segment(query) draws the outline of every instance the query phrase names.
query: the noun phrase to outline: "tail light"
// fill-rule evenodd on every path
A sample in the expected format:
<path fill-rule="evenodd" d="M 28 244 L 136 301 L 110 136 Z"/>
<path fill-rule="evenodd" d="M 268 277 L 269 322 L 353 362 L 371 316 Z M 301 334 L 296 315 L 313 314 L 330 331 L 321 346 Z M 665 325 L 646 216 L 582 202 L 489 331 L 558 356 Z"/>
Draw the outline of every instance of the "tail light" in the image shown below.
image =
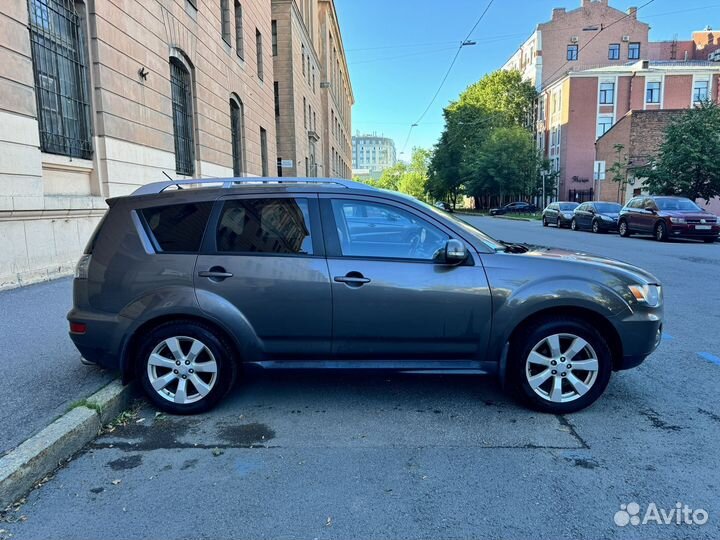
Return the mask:
<path fill-rule="evenodd" d="M 77 264 L 75 270 L 75 279 L 88 279 L 88 272 L 92 256 L 89 254 L 82 255 Z"/>
<path fill-rule="evenodd" d="M 87 325 L 85 323 L 73 322 L 71 320 L 70 325 L 70 332 L 74 334 L 85 334 L 87 329 Z"/>

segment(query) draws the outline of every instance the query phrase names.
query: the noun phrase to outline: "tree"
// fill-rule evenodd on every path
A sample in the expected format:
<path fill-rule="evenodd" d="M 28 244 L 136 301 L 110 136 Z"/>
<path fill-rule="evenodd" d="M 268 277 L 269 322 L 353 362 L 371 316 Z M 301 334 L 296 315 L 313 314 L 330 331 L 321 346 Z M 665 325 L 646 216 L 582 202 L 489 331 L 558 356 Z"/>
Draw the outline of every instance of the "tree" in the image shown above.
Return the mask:
<path fill-rule="evenodd" d="M 428 185 L 428 170 L 431 154 L 429 150 L 420 148 L 413 148 L 410 163 L 399 162 L 395 165 L 384 170 L 380 178 L 376 182 L 371 181 L 365 182 L 380 188 L 402 192 L 422 200 L 427 199 Z"/>
<path fill-rule="evenodd" d="M 627 154 L 625 152 L 624 154 L 625 146 L 619 143 L 614 145 L 615 155 L 616 153 L 615 160 L 612 166 L 608 168 L 606 172 L 610 174 L 610 179 L 618 184 L 618 196 L 617 200 L 621 201 L 621 195 L 625 193 L 625 188 L 629 182 L 628 175 L 628 168 L 629 162 Z"/>
<path fill-rule="evenodd" d="M 645 177 L 644 186 L 652 193 L 663 195 L 682 195 L 694 200 L 700 198 L 708 200 L 720 194 L 720 107 L 713 103 L 707 103 L 689 110 L 668 125 L 665 134 L 665 139 L 656 158 L 652 160 L 648 166 L 638 171 L 638 176 Z"/>
<path fill-rule="evenodd" d="M 477 206 L 489 206 L 491 197 L 497 197 L 501 193 L 517 193 L 517 183 L 507 175 L 494 180 L 481 168 L 485 162 L 491 161 L 489 154 L 484 148 L 491 140 L 494 148 L 512 153 L 512 149 L 503 145 L 512 141 L 525 145 L 528 141 L 532 142 L 532 136 L 528 128 L 536 96 L 535 88 L 529 82 L 523 81 L 520 72 L 500 70 L 485 76 L 478 82 L 470 86 L 444 110 L 445 128 L 439 141 L 435 147 L 430 166 L 430 178 L 428 189 L 433 198 L 448 199 L 454 205 L 465 186 L 473 186 L 464 190 L 475 197 Z M 492 141 L 493 132 L 502 129 L 513 129 L 512 133 L 506 132 Z M 527 157 L 531 148 L 524 146 L 520 152 Z M 525 164 L 525 180 L 533 176 Z M 536 152 L 531 151 L 532 161 L 537 164 Z M 509 183 L 500 188 L 500 181 Z M 498 170 L 505 169 L 496 162 Z M 521 131 L 530 137 L 520 136 Z"/>

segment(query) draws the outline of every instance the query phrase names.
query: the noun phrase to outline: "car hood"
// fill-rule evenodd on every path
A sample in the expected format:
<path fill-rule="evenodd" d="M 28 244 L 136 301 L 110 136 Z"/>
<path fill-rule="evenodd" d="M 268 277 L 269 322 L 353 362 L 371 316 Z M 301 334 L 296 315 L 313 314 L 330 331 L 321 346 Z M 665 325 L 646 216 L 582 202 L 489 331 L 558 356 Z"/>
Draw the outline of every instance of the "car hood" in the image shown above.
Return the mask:
<path fill-rule="evenodd" d="M 624 262 L 609 258 L 597 256 L 581 252 L 578 252 L 555 248 L 539 246 L 529 246 L 529 251 L 521 255 L 526 256 L 565 261 L 578 264 L 586 264 L 594 266 L 617 273 L 622 274 L 631 281 L 636 281 L 639 279 L 649 284 L 660 284 L 659 280 L 652 274 L 641 268 Z"/>
<path fill-rule="evenodd" d="M 619 215 L 619 213 L 617 212 L 602 212 L 604 213 L 600 213 L 600 215 L 614 219 L 618 219 Z"/>

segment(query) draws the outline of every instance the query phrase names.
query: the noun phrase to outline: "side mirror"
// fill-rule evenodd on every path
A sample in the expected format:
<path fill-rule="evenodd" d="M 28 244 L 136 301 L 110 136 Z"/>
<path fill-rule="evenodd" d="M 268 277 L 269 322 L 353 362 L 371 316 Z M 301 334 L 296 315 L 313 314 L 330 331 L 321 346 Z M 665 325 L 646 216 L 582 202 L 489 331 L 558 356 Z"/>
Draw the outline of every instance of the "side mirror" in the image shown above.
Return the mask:
<path fill-rule="evenodd" d="M 647 206 L 646 205 L 645 210 L 651 212 L 649 213 L 655 214 L 656 212 L 655 208 L 654 208 L 651 206 Z"/>
<path fill-rule="evenodd" d="M 446 263 L 457 264 L 464 262 L 468 257 L 468 249 L 462 241 L 455 239 L 450 239 L 445 243 L 444 258 Z"/>

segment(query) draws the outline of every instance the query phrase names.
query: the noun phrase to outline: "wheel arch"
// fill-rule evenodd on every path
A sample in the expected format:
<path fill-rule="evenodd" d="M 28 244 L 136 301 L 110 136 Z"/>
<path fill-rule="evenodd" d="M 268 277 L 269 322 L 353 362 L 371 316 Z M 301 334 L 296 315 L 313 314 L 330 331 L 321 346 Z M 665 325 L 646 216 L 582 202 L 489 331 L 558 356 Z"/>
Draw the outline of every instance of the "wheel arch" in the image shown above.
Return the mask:
<path fill-rule="evenodd" d="M 159 326 L 170 322 L 179 323 L 183 322 L 201 324 L 217 334 L 231 349 L 236 364 L 242 362 L 243 357 L 241 345 L 229 330 L 219 323 L 208 317 L 196 314 L 186 313 L 170 313 L 156 316 L 143 322 L 134 329 L 127 338 L 123 347 L 120 366 L 123 384 L 125 384 L 135 378 L 137 371 L 137 352 L 141 343 L 140 337 L 148 333 Z"/>
<path fill-rule="evenodd" d="M 590 323 L 606 338 L 612 354 L 614 371 L 623 358 L 623 348 L 621 339 L 619 334 L 611 322 L 601 314 L 588 308 L 576 306 L 555 306 L 541 309 L 525 317 L 512 327 L 504 341 L 504 346 L 501 358 L 500 372 L 503 385 L 506 381 L 508 353 L 514 339 L 529 327 L 540 324 L 542 321 L 553 318 L 571 318 Z"/>

